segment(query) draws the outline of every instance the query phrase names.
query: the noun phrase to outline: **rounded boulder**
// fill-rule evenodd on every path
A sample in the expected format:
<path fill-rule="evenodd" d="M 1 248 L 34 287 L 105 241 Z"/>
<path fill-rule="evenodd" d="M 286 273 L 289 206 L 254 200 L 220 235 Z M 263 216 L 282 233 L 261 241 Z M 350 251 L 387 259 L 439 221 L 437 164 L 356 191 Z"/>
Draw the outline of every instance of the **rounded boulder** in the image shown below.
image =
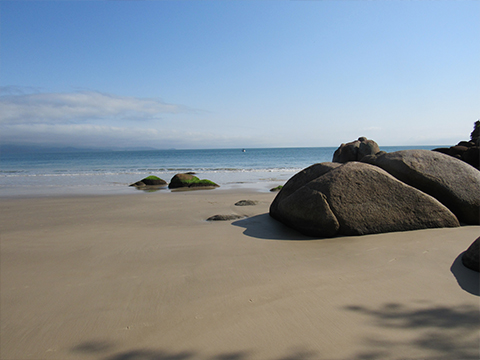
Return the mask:
<path fill-rule="evenodd" d="M 361 161 L 380 167 L 401 181 L 422 191 L 434 197 L 450 209 L 457 217 L 459 221 L 471 225 L 480 225 L 480 171 L 460 160 L 439 152 L 427 150 L 403 150 L 398 152 L 386 153 L 364 157 Z"/>
<path fill-rule="evenodd" d="M 338 235 L 359 235 L 430 228 L 449 227 L 459 226 L 458 221 L 451 211 L 434 198 L 416 189 L 401 182 L 383 170 L 375 166 L 357 162 L 349 162 L 328 171 L 304 184 L 299 181 L 297 189 L 290 185 L 288 193 L 282 195 L 283 189 L 277 196 L 270 208 L 270 215 L 274 218 L 293 228 L 307 235 L 321 237 L 330 237 Z"/>
<path fill-rule="evenodd" d="M 464 266 L 470 269 L 475 271 L 480 272 L 480 237 L 476 239 L 464 253 L 462 256 L 462 262 Z"/>

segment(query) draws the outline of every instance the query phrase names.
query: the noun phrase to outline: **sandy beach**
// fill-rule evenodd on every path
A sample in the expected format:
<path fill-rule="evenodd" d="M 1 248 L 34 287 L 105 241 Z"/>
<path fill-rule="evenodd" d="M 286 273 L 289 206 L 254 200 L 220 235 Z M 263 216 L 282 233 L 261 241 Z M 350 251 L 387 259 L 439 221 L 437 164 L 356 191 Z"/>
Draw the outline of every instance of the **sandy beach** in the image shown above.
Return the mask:
<path fill-rule="evenodd" d="M 0 359 L 204 360 L 368 359 L 478 359 L 480 355 L 480 325 L 479 274 L 463 267 L 459 257 L 480 234 L 480 226 L 473 226 L 327 239 L 308 238 L 271 219 L 267 213 L 275 193 L 242 190 L 216 190 L 146 193 L 119 195 L 2 199 L 0 203 L 1 235 Z M 215 214 L 237 214 L 247 216 L 238 220 L 212 222 L 205 219 Z M 257 200 L 256 206 L 235 206 L 236 201 Z"/>

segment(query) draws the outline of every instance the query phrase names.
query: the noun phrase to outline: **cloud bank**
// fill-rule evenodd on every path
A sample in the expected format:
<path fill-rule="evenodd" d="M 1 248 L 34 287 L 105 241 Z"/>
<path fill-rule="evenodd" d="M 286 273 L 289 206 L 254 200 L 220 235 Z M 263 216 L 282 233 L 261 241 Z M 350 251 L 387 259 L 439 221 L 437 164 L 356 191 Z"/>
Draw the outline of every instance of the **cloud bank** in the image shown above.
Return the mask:
<path fill-rule="evenodd" d="M 162 114 L 173 114 L 188 111 L 186 107 L 180 105 L 168 104 L 160 100 L 120 96 L 96 92 L 50 93 L 35 93 L 27 94 L 21 93 L 11 94 L 12 89 L 3 89 L 2 93 L 9 92 L 10 94 L 0 96 L 0 124 L 19 124 L 50 123 L 48 124 L 83 122 L 88 122 L 93 120 L 106 119 L 148 120 L 161 118 Z"/>
<path fill-rule="evenodd" d="M 450 121 L 439 121 L 435 118 L 435 127 L 431 121 L 419 121 L 407 131 L 400 115 L 389 121 L 370 118 L 364 113 L 362 120 L 352 124 L 343 117 L 343 122 L 335 120 L 338 115 L 342 119 L 341 112 L 332 114 L 313 124 L 295 112 L 282 114 L 276 109 L 271 109 L 271 113 L 279 115 L 272 127 L 272 115 L 266 111 L 260 114 L 248 109 L 244 112 L 212 113 L 191 108 L 185 105 L 167 103 L 159 99 L 116 95 L 92 91 L 81 91 L 65 93 L 47 93 L 31 87 L 0 87 L 0 145 L 36 145 L 62 147 L 101 148 L 177 148 L 181 149 L 304 146 L 336 146 L 363 136 L 373 139 L 381 145 L 443 145 L 452 144 L 467 138 L 471 130 L 471 122 L 456 125 L 453 132 Z M 293 128 L 284 124 L 290 124 L 290 118 L 295 118 L 297 126 Z"/>
<path fill-rule="evenodd" d="M 195 129 L 192 125 L 196 124 L 195 117 L 201 112 L 184 105 L 166 103 L 158 99 L 121 96 L 91 91 L 64 93 L 42 93 L 33 88 L 10 87 L 0 87 L 0 140 L 1 144 L 60 146 L 66 146 L 96 148 L 121 148 L 142 147 L 165 148 L 201 148 L 207 145 L 217 147 L 229 147 L 236 143 L 245 143 L 241 136 L 227 136 L 208 129 Z M 178 115 L 183 115 L 183 121 L 178 121 Z"/>

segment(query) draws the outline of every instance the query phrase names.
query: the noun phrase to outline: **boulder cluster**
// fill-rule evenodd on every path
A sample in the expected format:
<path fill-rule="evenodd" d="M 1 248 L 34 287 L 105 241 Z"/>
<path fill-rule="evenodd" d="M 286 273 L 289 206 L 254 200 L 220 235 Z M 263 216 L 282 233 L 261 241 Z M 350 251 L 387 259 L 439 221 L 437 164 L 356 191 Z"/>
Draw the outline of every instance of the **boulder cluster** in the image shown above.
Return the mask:
<path fill-rule="evenodd" d="M 294 175 L 284 186 L 271 204 L 269 215 L 304 234 L 317 237 L 331 237 L 341 235 L 359 235 L 430 228 L 455 227 L 462 223 L 476 225 L 480 225 L 480 171 L 460 160 L 442 153 L 426 150 L 407 150 L 389 153 L 381 151 L 374 141 L 360 138 L 356 141 L 342 145 L 335 153 L 333 162 L 315 164 Z"/>
<path fill-rule="evenodd" d="M 209 180 L 203 179 L 202 180 L 195 176 L 194 173 L 181 173 L 175 175 L 168 184 L 166 181 L 155 176 L 150 176 L 130 185 L 142 190 L 149 190 L 168 186 L 169 189 L 178 189 L 182 188 L 195 189 L 202 189 L 219 187 L 219 185 Z"/>
<path fill-rule="evenodd" d="M 439 152 L 440 152 L 462 160 L 467 163 L 480 170 L 480 120 L 475 122 L 474 129 L 470 136 L 470 141 L 460 141 L 457 145 L 446 148 L 437 148 L 433 150 Z"/>
<path fill-rule="evenodd" d="M 380 149 L 377 143 L 364 137 L 361 137 L 357 140 L 344 144 L 342 143 L 338 149 L 334 153 L 333 158 L 333 162 L 344 163 L 351 161 L 359 161 L 365 156 L 379 153 Z"/>

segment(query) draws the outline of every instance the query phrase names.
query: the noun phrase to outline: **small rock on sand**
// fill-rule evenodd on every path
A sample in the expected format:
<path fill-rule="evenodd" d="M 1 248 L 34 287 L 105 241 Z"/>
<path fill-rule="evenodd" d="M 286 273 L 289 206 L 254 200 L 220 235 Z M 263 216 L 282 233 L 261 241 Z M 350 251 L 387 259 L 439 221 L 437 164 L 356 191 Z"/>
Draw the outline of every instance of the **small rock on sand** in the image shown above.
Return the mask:
<path fill-rule="evenodd" d="M 258 201 L 250 200 L 242 200 L 235 203 L 235 206 L 250 206 L 257 205 L 258 203 Z"/>
<path fill-rule="evenodd" d="M 227 215 L 215 215 L 208 218 L 207 221 L 224 221 L 240 219 L 246 217 L 241 215 L 235 214 L 229 214 Z"/>

